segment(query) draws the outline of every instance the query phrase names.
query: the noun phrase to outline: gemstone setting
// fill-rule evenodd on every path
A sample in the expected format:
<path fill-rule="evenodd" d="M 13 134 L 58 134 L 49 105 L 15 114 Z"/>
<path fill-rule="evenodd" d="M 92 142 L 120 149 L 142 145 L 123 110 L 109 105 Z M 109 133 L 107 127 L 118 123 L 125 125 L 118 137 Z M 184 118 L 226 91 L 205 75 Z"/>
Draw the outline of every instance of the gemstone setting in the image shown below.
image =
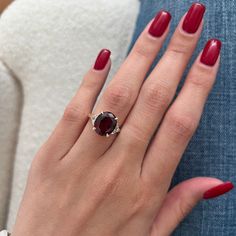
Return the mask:
<path fill-rule="evenodd" d="M 92 117 L 93 129 L 95 132 L 101 136 L 105 136 L 109 137 L 112 134 L 116 133 L 120 131 L 117 120 L 119 119 L 112 113 L 110 112 L 101 112 L 101 113 L 97 115 Z"/>

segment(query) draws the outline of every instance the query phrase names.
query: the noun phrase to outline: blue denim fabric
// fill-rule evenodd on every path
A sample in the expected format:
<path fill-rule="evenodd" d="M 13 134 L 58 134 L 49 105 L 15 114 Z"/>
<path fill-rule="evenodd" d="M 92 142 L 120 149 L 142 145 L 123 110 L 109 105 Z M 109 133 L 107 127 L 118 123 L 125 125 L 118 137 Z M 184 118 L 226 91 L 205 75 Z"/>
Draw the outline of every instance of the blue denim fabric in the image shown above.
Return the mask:
<path fill-rule="evenodd" d="M 207 103 L 198 129 L 190 143 L 175 174 L 172 185 L 175 185 L 180 182 L 189 178 L 199 176 L 208 176 L 217 177 L 225 181 L 230 180 L 236 184 L 236 0 L 203 0 L 202 3 L 206 5 L 207 10 L 205 16 L 204 30 L 196 51 L 190 63 L 191 64 L 208 39 L 214 37 L 219 38 L 222 42 L 221 66 L 215 86 L 210 95 Z M 235 190 L 230 193 L 214 200 L 202 201 L 184 221 L 180 225 L 173 235 L 178 236 L 236 236 L 236 192 Z M 142 0 L 140 11 L 131 47 L 148 22 L 155 16 L 156 12 L 162 9 L 168 10 L 173 15 L 170 36 L 173 32 L 181 17 L 193 2 L 189 0 L 182 1 L 176 0 Z M 179 88 L 183 85 L 181 83 Z"/>

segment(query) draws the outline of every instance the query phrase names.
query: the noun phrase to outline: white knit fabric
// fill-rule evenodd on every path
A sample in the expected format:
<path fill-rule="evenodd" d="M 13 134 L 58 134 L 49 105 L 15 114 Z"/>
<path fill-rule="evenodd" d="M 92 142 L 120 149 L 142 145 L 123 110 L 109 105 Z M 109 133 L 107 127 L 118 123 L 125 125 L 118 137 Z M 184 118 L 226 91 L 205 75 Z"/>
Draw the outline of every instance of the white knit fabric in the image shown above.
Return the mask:
<path fill-rule="evenodd" d="M 9 200 L 12 175 L 13 164 L 16 144 L 17 132 L 20 120 L 21 100 L 21 90 L 19 84 L 15 79 L 13 74 L 8 70 L 4 64 L 0 60 L 0 228 L 3 227 L 6 220 L 7 208 Z"/>
<path fill-rule="evenodd" d="M 0 141 L 1 172 L 0 177 L 1 191 L 3 186 L 4 195 L 0 195 L 0 215 L 4 214 L 7 197 L 7 191 L 10 187 L 9 182 L 9 168 L 14 152 L 14 140 L 17 136 L 17 124 L 19 105 L 23 101 L 21 120 L 15 159 L 7 228 L 12 229 L 25 185 L 28 171 L 33 157 L 40 146 L 52 130 L 62 113 L 64 108 L 79 86 L 82 76 L 93 63 L 101 48 L 109 48 L 112 52 L 113 68 L 109 80 L 120 65 L 126 54 L 134 28 L 139 6 L 138 0 L 20 0 L 16 0 L 0 18 L 0 58 L 7 65 L 8 71 L 4 75 L 0 74 L 0 80 L 5 79 L 7 85 L 2 87 L 2 80 L 0 88 L 0 96 L 6 91 L 6 100 L 0 100 L 0 134 L 7 134 L 6 139 Z M 18 79 L 23 89 L 23 94 L 15 80 Z M 14 76 L 10 75 L 9 71 L 13 72 Z M 3 143 L 6 147 L 2 148 Z"/>
<path fill-rule="evenodd" d="M 7 231 L 5 230 L 4 230 L 0 232 L 0 236 L 8 236 L 9 235 Z"/>

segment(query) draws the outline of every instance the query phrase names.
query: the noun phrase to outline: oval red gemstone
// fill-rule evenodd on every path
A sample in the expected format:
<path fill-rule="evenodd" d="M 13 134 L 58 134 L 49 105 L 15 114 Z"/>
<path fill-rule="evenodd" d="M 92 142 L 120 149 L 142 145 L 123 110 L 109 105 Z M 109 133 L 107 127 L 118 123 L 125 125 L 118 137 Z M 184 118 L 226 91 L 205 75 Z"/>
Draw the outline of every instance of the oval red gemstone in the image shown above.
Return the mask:
<path fill-rule="evenodd" d="M 102 136 L 106 136 L 107 134 L 111 134 L 114 130 L 116 128 L 117 122 L 116 118 L 114 114 L 110 112 L 103 112 L 97 117 L 94 123 L 95 130 L 98 134 Z"/>

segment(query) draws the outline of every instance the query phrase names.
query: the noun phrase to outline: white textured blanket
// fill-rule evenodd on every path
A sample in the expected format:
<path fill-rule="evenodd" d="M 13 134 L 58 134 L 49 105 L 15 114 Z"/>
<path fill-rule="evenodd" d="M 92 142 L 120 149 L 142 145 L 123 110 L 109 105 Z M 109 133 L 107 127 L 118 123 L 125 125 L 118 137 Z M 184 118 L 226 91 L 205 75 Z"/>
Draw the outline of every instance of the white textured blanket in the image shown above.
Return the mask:
<path fill-rule="evenodd" d="M 0 20 L 0 59 L 4 63 L 0 63 L 0 186 L 0 225 L 7 219 L 9 230 L 14 223 L 16 214 L 25 185 L 28 170 L 35 153 L 52 130 L 62 113 L 65 106 L 78 88 L 81 78 L 88 68 L 92 65 L 97 54 L 101 48 L 108 48 L 112 50 L 113 69 L 111 75 L 115 72 L 125 56 L 132 35 L 139 6 L 139 0 L 17 0 L 5 11 Z M 8 215 L 6 207 L 8 200 L 10 200 Z"/>

